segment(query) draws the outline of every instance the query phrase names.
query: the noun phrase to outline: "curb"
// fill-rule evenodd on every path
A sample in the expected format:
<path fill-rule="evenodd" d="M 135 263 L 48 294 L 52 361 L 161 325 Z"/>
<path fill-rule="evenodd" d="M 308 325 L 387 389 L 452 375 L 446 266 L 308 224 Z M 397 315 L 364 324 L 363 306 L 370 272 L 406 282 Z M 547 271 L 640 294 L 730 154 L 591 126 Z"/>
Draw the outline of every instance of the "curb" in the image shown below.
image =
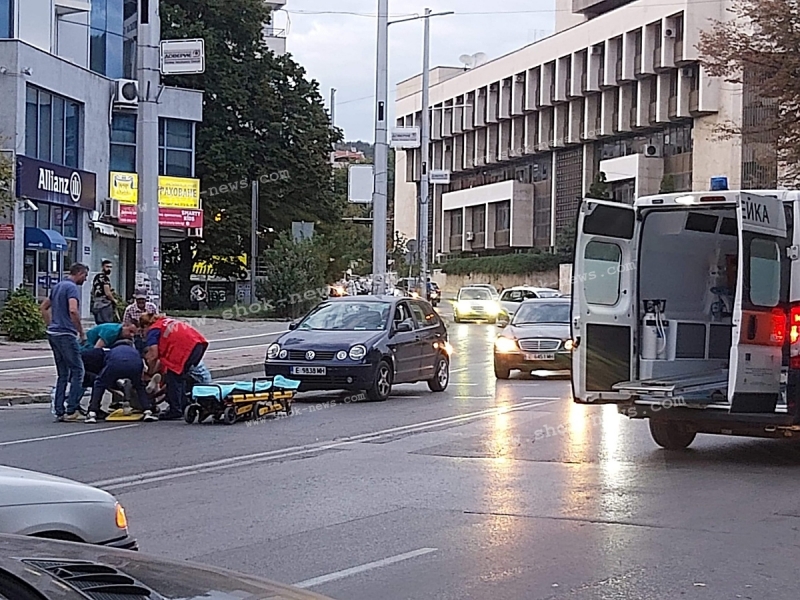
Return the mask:
<path fill-rule="evenodd" d="M 211 370 L 212 379 L 226 378 L 261 371 L 263 370 L 263 362 L 248 364 Z M 50 393 L 40 393 L 35 394 L 0 397 L 0 402 L 6 406 L 36 404 L 50 404 Z"/>

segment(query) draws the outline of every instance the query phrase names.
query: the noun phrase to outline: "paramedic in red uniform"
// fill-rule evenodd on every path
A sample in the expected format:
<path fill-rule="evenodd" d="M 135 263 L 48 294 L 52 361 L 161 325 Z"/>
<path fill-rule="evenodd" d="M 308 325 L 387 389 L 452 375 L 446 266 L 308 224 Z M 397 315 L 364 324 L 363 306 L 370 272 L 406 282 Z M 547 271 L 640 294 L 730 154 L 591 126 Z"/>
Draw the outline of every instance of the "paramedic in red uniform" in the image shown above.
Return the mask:
<path fill-rule="evenodd" d="M 160 370 L 164 372 L 167 392 L 167 401 L 170 406 L 168 413 L 160 418 L 168 420 L 182 418 L 186 381 L 189 371 L 200 363 L 208 346 L 208 342 L 201 333 L 186 323 L 158 314 L 144 314 L 140 320 L 140 327 L 146 332 L 145 343 L 145 358 L 148 368 L 148 374 L 152 376 Z"/>

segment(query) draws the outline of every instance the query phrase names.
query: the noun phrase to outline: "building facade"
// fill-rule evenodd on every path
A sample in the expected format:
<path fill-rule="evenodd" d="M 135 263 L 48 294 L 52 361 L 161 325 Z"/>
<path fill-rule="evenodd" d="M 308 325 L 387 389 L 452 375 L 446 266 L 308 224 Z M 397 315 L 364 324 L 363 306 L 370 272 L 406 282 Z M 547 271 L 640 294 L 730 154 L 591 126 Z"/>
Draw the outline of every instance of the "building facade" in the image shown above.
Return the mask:
<path fill-rule="evenodd" d="M 604 173 L 612 199 L 629 203 L 638 195 L 706 188 L 713 176 L 727 176 L 731 188 L 773 187 L 778 173 L 774 152 L 757 134 L 726 139 L 719 135 L 720 123 L 742 124 L 756 117 L 760 104 L 747 83 L 736 87 L 709 76 L 698 62 L 697 43 L 712 19 L 726 20 L 728 1 L 686 0 L 665 3 L 658 0 L 557 0 L 556 32 L 549 37 L 473 69 L 437 68 L 431 72 L 431 168 L 451 171 L 451 184 L 433 186 L 429 233 L 432 260 L 463 254 L 491 254 L 554 247 L 558 233 L 574 223 L 577 207 L 600 172 Z M 418 237 L 417 204 L 421 165 L 419 149 L 397 152 L 395 229 L 410 238 Z M 395 107 L 398 127 L 421 126 L 421 76 L 400 83 Z"/>
<path fill-rule="evenodd" d="M 264 27 L 264 39 L 267 45 L 272 52 L 277 55 L 284 55 L 286 52 L 287 29 L 288 21 L 280 18 L 277 12 L 284 8 L 286 4 L 286 0 L 265 0 L 265 4 L 272 10 L 272 20 Z"/>
<path fill-rule="evenodd" d="M 137 0 L 0 0 L 0 152 L 16 165 L 16 200 L 13 212 L 1 219 L 6 234 L 0 242 L 0 303 L 9 291 L 23 285 L 40 299 L 45 297 L 74 261 L 86 263 L 94 274 L 104 258 L 115 262 L 112 285 L 123 298 L 131 297 L 135 282 L 135 232 L 137 121 L 136 60 Z M 160 124 L 159 149 L 162 180 L 159 194 L 162 214 L 161 239 L 166 243 L 202 233 L 199 181 L 194 178 L 195 128 L 202 118 L 202 92 L 166 87 L 159 99 Z M 84 316 L 89 316 L 88 286 L 84 286 Z"/>

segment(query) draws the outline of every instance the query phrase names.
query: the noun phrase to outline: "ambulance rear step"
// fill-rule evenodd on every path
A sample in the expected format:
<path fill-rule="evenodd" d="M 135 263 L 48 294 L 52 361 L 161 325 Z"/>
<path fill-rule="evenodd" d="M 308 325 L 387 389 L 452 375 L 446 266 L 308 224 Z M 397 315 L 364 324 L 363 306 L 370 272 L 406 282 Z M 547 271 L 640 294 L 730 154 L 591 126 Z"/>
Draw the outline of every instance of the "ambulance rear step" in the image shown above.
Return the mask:
<path fill-rule="evenodd" d="M 686 375 L 646 380 L 640 380 L 618 383 L 613 386 L 614 391 L 628 394 L 632 396 L 658 398 L 675 398 L 680 397 L 684 399 L 700 400 L 706 398 L 710 403 L 712 394 L 719 392 L 723 397 L 727 394 L 728 370 L 720 370 L 715 372 L 695 375 Z"/>

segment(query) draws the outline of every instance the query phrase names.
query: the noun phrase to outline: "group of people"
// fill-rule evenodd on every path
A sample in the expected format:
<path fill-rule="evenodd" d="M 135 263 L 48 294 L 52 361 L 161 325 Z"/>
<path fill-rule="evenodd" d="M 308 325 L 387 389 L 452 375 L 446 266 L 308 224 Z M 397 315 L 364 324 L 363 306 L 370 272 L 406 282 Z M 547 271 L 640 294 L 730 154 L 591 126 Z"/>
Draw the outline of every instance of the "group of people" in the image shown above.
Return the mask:
<path fill-rule="evenodd" d="M 105 300 L 112 300 L 111 309 L 116 310 L 109 282 L 111 261 L 104 261 L 102 273 L 95 277 L 92 288 L 92 309 L 97 325 L 84 332 L 81 320 L 81 299 L 80 288 L 88 278 L 89 268 L 80 262 L 71 266 L 68 277 L 56 285 L 41 306 L 41 312 L 47 326 L 47 337 L 54 356 L 57 372 L 54 405 L 56 421 L 95 423 L 106 416 L 101 407 L 105 392 L 123 387 L 126 397 L 132 399 L 132 407 L 142 413 L 144 421 L 170 420 L 182 417 L 188 385 L 194 381 L 208 384 L 211 375 L 201 362 L 209 343 L 201 333 L 186 323 L 172 319 L 160 313 L 155 305 L 149 301 L 145 290 L 138 290 L 133 301 L 125 310 L 121 324 L 109 319 Z M 85 391 L 90 386 L 92 391 L 89 407 L 84 417 L 80 404 Z M 159 415 L 153 400 L 161 396 L 168 402 L 169 410 Z"/>

